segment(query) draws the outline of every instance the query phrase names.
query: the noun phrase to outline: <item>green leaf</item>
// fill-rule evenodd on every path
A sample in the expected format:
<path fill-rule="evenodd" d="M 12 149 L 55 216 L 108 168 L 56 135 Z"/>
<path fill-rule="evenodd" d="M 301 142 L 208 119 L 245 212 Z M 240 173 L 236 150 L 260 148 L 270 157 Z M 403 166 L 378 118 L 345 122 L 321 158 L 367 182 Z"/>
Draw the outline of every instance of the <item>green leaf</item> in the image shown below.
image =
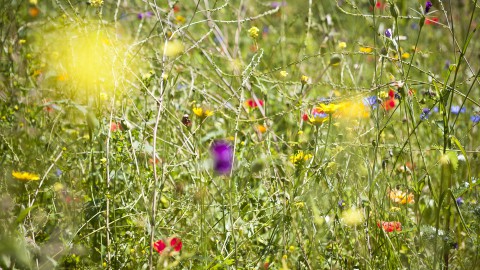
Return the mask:
<path fill-rule="evenodd" d="M 16 223 L 19 224 L 24 220 L 31 210 L 32 210 L 38 206 L 34 205 L 32 206 L 22 210 L 18 216 L 16 220 Z"/>
<path fill-rule="evenodd" d="M 450 161 L 451 167 L 452 165 L 453 170 L 457 170 L 458 168 L 458 157 L 456 152 L 454 151 L 447 151 L 447 153 L 446 153 Z"/>

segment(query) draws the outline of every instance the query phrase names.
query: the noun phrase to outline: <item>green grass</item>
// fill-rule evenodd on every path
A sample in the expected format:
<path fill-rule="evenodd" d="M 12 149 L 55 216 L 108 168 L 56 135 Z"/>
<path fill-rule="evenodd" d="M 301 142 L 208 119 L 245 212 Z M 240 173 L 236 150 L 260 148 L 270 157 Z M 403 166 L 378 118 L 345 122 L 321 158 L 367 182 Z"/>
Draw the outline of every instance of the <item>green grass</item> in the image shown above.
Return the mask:
<path fill-rule="evenodd" d="M 174 2 L 106 1 L 99 5 L 68 1 L 3 1 L 1 12 L 0 103 L 0 269 L 410 269 L 475 269 L 480 261 L 479 247 L 480 213 L 478 186 L 480 167 L 477 119 L 480 115 L 478 93 L 478 1 L 435 2 L 429 13 L 424 15 L 425 2 L 403 0 L 370 7 L 369 1 L 303 1 L 299 2 L 225 1 Z M 217 139 L 230 142 L 234 152 L 233 170 L 227 175 L 215 174 L 210 147 Z M 327 116 L 313 110 L 321 105 L 340 105 Z M 176 236 L 184 243 L 180 252 L 174 252 L 168 242 Z M 38 180 L 20 180 L 17 171 L 38 175 Z M 152 245 L 162 239 L 168 246 L 159 254 Z M 250 109 L 247 100 L 261 100 L 265 105 Z M 196 116 L 194 108 L 213 111 L 213 115 Z M 248 34 L 253 26 L 260 30 L 257 39 Z M 393 16 L 391 5 L 398 6 L 398 16 Z M 387 29 L 393 30 L 392 39 L 384 36 Z M 370 96 L 374 106 L 363 105 Z"/>

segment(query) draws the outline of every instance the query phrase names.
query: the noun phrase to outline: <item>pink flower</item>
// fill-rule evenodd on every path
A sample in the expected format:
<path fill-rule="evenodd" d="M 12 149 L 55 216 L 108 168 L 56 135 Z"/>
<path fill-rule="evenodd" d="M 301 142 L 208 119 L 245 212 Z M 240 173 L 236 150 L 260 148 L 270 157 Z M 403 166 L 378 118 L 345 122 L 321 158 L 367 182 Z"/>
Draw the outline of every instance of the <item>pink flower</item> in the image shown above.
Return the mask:
<path fill-rule="evenodd" d="M 122 130 L 122 128 L 120 124 L 113 122 L 111 122 L 110 125 L 110 130 L 111 132 L 115 132 L 121 130 Z"/>

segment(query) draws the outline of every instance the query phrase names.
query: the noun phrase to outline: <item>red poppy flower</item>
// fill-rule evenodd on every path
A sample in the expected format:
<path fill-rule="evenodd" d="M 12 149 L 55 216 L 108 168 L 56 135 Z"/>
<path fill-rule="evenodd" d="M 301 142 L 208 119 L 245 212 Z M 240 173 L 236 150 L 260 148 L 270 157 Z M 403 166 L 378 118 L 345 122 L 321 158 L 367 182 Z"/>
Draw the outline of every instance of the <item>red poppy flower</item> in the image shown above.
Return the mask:
<path fill-rule="evenodd" d="M 153 246 L 156 251 L 160 254 L 163 252 L 166 247 L 166 245 L 164 241 L 162 240 L 158 240 L 160 241 L 155 242 Z"/>
<path fill-rule="evenodd" d="M 169 244 L 172 249 L 177 252 L 181 251 L 182 247 L 182 243 L 181 239 L 177 237 L 174 237 L 170 239 Z M 162 240 L 159 240 L 153 244 L 153 247 L 160 255 L 167 247 L 166 243 Z"/>
<path fill-rule="evenodd" d="M 395 108 L 395 99 L 393 98 L 389 98 L 391 99 L 386 100 L 383 105 L 383 106 L 385 109 L 386 110 L 390 110 L 394 108 Z"/>
<path fill-rule="evenodd" d="M 401 231 L 402 229 L 401 223 L 399 222 L 393 221 L 395 222 L 389 222 L 384 221 L 380 222 L 377 222 L 377 227 L 382 228 L 386 232 Z"/>
<path fill-rule="evenodd" d="M 245 105 L 251 108 L 255 108 L 259 106 L 263 106 L 264 105 L 264 101 L 259 99 L 256 103 L 254 99 L 248 99 L 245 103 Z"/>
<path fill-rule="evenodd" d="M 388 95 L 390 98 L 394 98 L 395 96 L 395 91 L 391 89 L 390 88 Z"/>
<path fill-rule="evenodd" d="M 180 238 L 175 237 L 170 240 L 170 246 L 174 248 L 175 251 L 179 252 L 182 248 L 182 242 Z"/>

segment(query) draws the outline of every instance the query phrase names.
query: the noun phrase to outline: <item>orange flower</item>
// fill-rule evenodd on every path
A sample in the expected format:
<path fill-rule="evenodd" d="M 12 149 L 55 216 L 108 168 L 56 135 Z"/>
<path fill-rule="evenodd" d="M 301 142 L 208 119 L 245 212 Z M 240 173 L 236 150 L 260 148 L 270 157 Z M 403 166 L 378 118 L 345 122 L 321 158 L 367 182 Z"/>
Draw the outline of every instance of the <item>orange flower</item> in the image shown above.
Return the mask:
<path fill-rule="evenodd" d="M 414 194 L 410 193 L 407 196 L 407 193 L 397 189 L 396 189 L 389 191 L 389 197 L 392 202 L 402 204 L 412 204 L 415 202 L 414 199 Z"/>
<path fill-rule="evenodd" d="M 35 17 L 39 15 L 38 14 L 40 13 L 40 10 L 36 7 L 29 7 L 28 12 L 28 13 L 31 17 Z"/>

